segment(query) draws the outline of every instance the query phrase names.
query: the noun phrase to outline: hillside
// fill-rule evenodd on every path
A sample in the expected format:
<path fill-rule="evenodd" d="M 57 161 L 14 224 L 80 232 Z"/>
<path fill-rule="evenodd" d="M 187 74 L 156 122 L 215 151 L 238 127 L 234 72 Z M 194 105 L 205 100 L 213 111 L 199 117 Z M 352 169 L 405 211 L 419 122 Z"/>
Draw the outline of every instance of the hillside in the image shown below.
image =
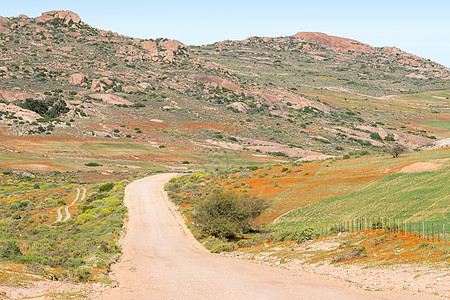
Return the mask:
<path fill-rule="evenodd" d="M 190 230 L 217 252 L 239 249 L 230 255 L 293 268 L 313 262 L 321 273 L 334 260 L 358 247 L 361 257 L 345 259 L 342 265 L 359 261 L 365 264 L 356 273 L 371 279 L 365 268 L 378 263 L 422 262 L 428 257 L 436 264 L 417 271 L 409 271 L 408 283 L 423 275 L 418 287 L 428 293 L 449 293 L 437 283 L 428 284 L 439 275 L 426 275 L 439 269 L 439 274 L 448 274 L 449 246 L 439 240 L 425 242 L 424 237 L 379 228 L 375 218 L 390 218 L 421 224 L 428 222 L 449 231 L 448 195 L 450 122 L 450 70 L 442 65 L 392 47 L 375 47 L 350 39 L 314 32 L 302 32 L 286 37 L 250 37 L 242 41 L 222 41 L 209 45 L 191 46 L 166 38 L 138 39 L 88 25 L 78 14 L 70 11 L 49 11 L 36 18 L 21 15 L 9 18 L 0 17 L 0 228 L 0 297 L 100 298 L 101 291 L 114 287 L 108 274 L 122 253 L 121 244 L 127 218 L 125 187 L 133 181 L 150 175 L 167 172 L 192 173 L 172 179 L 165 189 L 184 215 Z M 204 235 L 195 222 L 195 207 L 216 189 L 234 192 L 240 200 L 251 199 L 264 206 L 264 198 L 269 199 L 268 209 L 254 214 L 251 225 L 230 240 Z M 354 232 L 339 228 L 339 234 L 329 236 L 332 226 L 367 216 L 373 222 L 366 231 Z M 384 277 L 397 279 L 384 285 L 384 289 L 405 289 L 402 280 L 391 270 Z M 384 152 L 398 143 L 407 151 L 396 159 Z M 161 180 L 151 191 L 160 197 Z M 295 234 L 301 234 L 302 241 L 316 239 L 304 246 Z M 127 265 L 126 270 L 136 276 L 134 265 Z M 134 195 L 147 204 L 148 187 L 143 197 Z M 177 261 L 185 259 L 170 247 Z M 378 289 L 372 281 L 362 286 Z M 73 281 L 97 283 L 73 285 Z M 146 258 L 161 257 L 143 252 Z M 166 272 L 173 280 L 173 267 Z M 147 286 L 147 277 L 139 280 Z"/>
<path fill-rule="evenodd" d="M 27 17 L 1 18 L 0 49 L 0 120 L 5 150 L 28 150 L 28 146 L 21 143 L 30 138 L 46 145 L 51 139 L 70 143 L 63 152 L 73 157 L 73 142 L 81 143 L 88 137 L 101 142 L 130 143 L 151 152 L 162 145 L 180 154 L 164 162 L 177 163 L 187 160 L 199 164 L 215 161 L 214 156 L 233 153 L 245 161 L 269 161 L 277 158 L 259 156 L 264 154 L 308 160 L 342 155 L 349 151 L 379 151 L 383 144 L 394 140 L 413 149 L 433 144 L 436 139 L 449 137 L 448 130 L 438 124 L 448 120 L 448 91 L 450 87 L 450 70 L 440 65 L 394 48 L 376 48 L 351 40 L 318 33 L 299 33 L 291 37 L 268 38 L 251 37 L 243 41 L 226 41 L 204 46 L 187 46 L 178 41 L 165 39 L 145 40 L 131 38 L 89 26 L 75 13 L 67 11 L 53 11 L 36 18 Z M 136 155 L 144 160 L 162 162 L 143 155 Z M 411 93 L 420 93 L 410 101 Z"/>

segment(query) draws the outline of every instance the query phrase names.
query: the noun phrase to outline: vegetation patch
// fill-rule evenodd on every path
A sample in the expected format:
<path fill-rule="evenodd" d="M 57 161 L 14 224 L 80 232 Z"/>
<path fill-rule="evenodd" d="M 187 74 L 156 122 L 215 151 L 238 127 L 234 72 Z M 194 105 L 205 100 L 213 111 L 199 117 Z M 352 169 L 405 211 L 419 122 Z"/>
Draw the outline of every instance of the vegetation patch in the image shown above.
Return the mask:
<path fill-rule="evenodd" d="M 68 175 L 58 172 L 47 174 L 31 173 L 26 176 L 8 171 L 3 171 L 0 181 L 0 258 L 3 262 L 20 262 L 28 266 L 31 272 L 56 280 L 67 279 L 77 281 L 106 280 L 110 265 L 117 260 L 121 252 L 118 242 L 118 238 L 122 232 L 127 208 L 123 205 L 124 190 L 123 182 L 84 185 L 88 191 L 85 198 L 69 208 L 72 217 L 65 221 L 55 222 L 57 216 L 56 209 L 74 200 L 77 185 L 71 183 L 73 175 Z M 105 190 L 104 186 L 116 186 Z"/>

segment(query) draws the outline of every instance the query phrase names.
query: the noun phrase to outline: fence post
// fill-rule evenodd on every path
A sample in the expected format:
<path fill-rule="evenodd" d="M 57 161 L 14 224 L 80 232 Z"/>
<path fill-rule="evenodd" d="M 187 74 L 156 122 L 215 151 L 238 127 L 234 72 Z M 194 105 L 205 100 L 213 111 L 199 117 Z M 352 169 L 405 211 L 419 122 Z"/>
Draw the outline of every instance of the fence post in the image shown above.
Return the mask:
<path fill-rule="evenodd" d="M 440 228 L 438 224 L 437 229 L 438 243 L 440 240 Z"/>
<path fill-rule="evenodd" d="M 432 231 L 431 240 L 435 241 L 434 240 L 434 223 L 432 223 Z"/>
<path fill-rule="evenodd" d="M 445 227 L 445 223 L 443 226 L 443 233 L 444 245 L 446 242 L 446 236 Z"/>
<path fill-rule="evenodd" d="M 426 230 L 426 234 L 427 238 L 425 239 L 429 240 L 429 225 L 427 222 Z"/>
<path fill-rule="evenodd" d="M 408 235 L 409 231 L 408 230 L 408 223 L 406 219 L 405 220 L 405 235 Z"/>
<path fill-rule="evenodd" d="M 422 238 L 425 238 L 425 225 L 423 221 L 422 223 L 422 231 L 423 235 L 422 233 Z"/>

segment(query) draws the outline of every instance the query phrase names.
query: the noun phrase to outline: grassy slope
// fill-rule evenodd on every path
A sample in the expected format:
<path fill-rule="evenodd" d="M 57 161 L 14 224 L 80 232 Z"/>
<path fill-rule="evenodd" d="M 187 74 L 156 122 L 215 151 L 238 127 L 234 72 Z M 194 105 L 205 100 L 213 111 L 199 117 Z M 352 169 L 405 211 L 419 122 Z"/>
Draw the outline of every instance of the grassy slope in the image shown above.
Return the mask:
<path fill-rule="evenodd" d="M 450 221 L 450 201 L 449 194 L 450 190 L 448 184 L 450 177 L 448 162 L 445 167 L 438 171 L 414 173 L 410 174 L 400 173 L 389 175 L 358 190 L 350 192 L 344 195 L 326 199 L 307 205 L 289 213 L 280 219 L 276 227 L 295 227 L 304 224 L 327 225 L 364 216 L 373 217 L 383 217 L 407 219 L 411 218 L 414 221 Z"/>
<path fill-rule="evenodd" d="M 269 223 L 279 216 L 291 210 L 299 209 L 288 214 L 280 220 L 279 227 L 293 227 L 303 224 L 320 224 L 346 220 L 352 217 L 361 217 L 365 215 L 389 217 L 409 217 L 425 209 L 428 212 L 416 215 L 415 220 L 448 220 L 449 216 L 446 208 L 450 202 L 449 198 L 442 198 L 448 196 L 448 188 L 445 184 L 448 180 L 448 161 L 444 161 L 450 157 L 449 148 L 405 154 L 396 159 L 388 156 L 366 156 L 344 160 L 333 160 L 305 163 L 299 166 L 277 166 L 265 168 L 252 172 L 241 171 L 213 184 L 222 186 L 227 190 L 252 194 L 272 199 L 274 203 L 273 207 L 259 218 L 260 223 Z M 441 170 L 431 172 L 407 174 L 398 172 L 404 167 L 419 162 L 429 162 L 436 161 L 445 165 Z M 417 204 L 424 194 L 429 194 L 425 201 Z M 249 178 L 242 177 L 243 173 L 249 173 Z M 435 201 L 439 203 L 431 206 Z M 400 201 L 401 205 L 396 204 Z"/>

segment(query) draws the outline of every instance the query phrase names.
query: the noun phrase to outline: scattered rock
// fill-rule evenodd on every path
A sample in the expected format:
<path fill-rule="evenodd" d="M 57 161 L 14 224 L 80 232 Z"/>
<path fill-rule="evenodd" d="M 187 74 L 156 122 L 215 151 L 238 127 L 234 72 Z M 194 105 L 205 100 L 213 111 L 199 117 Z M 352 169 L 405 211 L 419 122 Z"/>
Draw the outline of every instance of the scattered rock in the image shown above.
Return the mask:
<path fill-rule="evenodd" d="M 123 91 L 127 93 L 132 93 L 139 92 L 140 90 L 140 89 L 134 86 L 125 86 L 124 88 L 123 86 Z"/>
<path fill-rule="evenodd" d="M 230 90 L 237 91 L 235 92 L 241 91 L 241 88 L 235 84 L 225 79 L 220 78 L 215 76 L 201 75 L 195 75 L 193 78 L 198 81 L 212 84 L 213 88 L 218 86 L 229 89 Z"/>

